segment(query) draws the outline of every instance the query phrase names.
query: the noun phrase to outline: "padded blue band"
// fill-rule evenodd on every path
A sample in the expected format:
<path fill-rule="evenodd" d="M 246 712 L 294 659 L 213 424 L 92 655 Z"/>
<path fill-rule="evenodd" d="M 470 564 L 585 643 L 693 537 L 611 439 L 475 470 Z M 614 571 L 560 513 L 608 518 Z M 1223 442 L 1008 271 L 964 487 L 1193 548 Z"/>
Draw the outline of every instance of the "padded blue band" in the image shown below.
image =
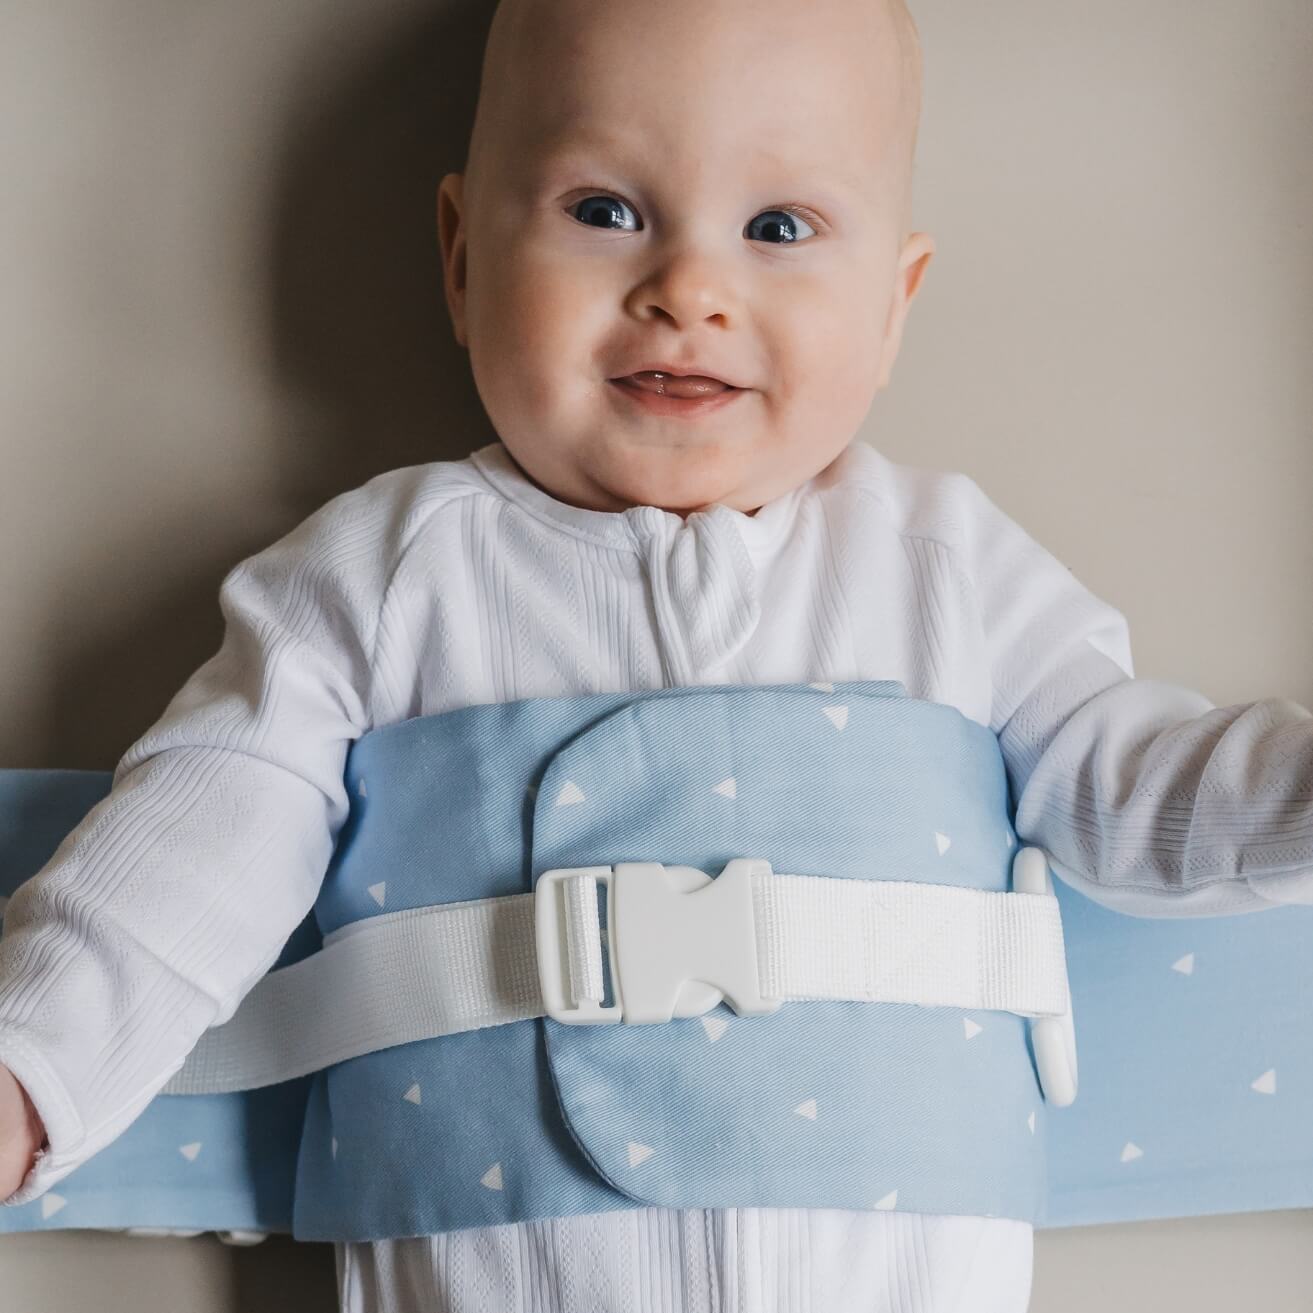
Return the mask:
<path fill-rule="evenodd" d="M 728 1009 L 656 1027 L 568 1027 L 536 1020 L 389 1049 L 273 1089 L 223 1096 L 159 1096 L 124 1135 L 38 1201 L 0 1211 L 0 1230 L 141 1225 L 291 1231 L 303 1239 L 371 1238 L 655 1203 L 683 1206 L 777 1204 L 1013 1215 L 1052 1225 L 1309 1205 L 1313 1194 L 1311 909 L 1289 907 L 1233 918 L 1154 920 L 1117 916 L 1060 885 L 1081 1061 L 1081 1092 L 1073 1108 L 1047 1111 L 1038 1094 L 1020 1017 L 870 1004 L 788 1003 L 772 1017 L 737 1018 Z M 698 866 L 715 875 L 732 856 L 766 856 L 778 872 L 1007 886 L 1011 814 L 995 737 L 951 708 L 903 697 L 897 684 L 865 681 L 833 686 L 705 687 L 488 704 L 373 730 L 354 745 L 346 769 L 352 805 L 312 919 L 297 929 L 277 966 L 316 950 L 323 930 L 405 907 L 526 892 L 541 869 L 632 859 Z M 0 771 L 0 893 L 34 874 L 109 786 L 109 772 Z"/>

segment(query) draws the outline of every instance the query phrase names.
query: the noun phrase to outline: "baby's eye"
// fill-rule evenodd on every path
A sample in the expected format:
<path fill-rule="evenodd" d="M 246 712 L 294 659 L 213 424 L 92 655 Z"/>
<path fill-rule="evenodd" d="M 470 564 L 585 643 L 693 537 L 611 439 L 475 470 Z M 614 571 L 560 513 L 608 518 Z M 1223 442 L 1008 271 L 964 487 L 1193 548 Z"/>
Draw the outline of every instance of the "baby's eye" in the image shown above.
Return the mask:
<path fill-rule="evenodd" d="M 776 209 L 763 212 L 748 224 L 749 231 L 760 219 L 767 219 L 771 221 L 762 225 L 765 232 L 781 235 L 782 243 L 793 243 L 799 240 L 795 230 L 797 224 L 801 223 L 814 235 L 815 231 L 801 215 L 791 210 Z"/>
<path fill-rule="evenodd" d="M 760 220 L 769 219 L 758 230 L 770 235 L 765 239 L 772 244 L 785 244 L 797 242 L 796 225 L 801 222 L 812 236 L 816 232 L 802 215 L 792 210 L 775 209 L 762 212 L 749 223 L 747 231 L 751 231 Z M 611 228 L 620 211 L 633 212 L 627 204 L 615 197 L 604 194 L 597 194 L 582 199 L 570 208 L 571 214 L 585 224 L 605 228 Z"/>
<path fill-rule="evenodd" d="M 616 198 L 603 195 L 597 195 L 584 198 L 571 207 L 571 212 L 583 211 L 582 222 L 590 226 L 608 228 L 613 226 L 610 221 L 620 209 L 629 210 L 628 206 Z"/>

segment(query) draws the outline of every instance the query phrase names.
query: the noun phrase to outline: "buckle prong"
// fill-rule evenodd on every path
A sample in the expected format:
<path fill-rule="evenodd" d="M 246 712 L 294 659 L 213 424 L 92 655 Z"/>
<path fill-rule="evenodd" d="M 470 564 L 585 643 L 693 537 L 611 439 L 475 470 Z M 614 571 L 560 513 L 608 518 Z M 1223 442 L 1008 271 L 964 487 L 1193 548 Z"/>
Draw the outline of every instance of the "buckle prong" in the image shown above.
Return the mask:
<path fill-rule="evenodd" d="M 1078 1070 L 1074 1023 L 1069 989 L 1067 1007 L 1063 1015 L 1030 1018 L 1028 1025 L 1040 1086 L 1046 1101 L 1057 1107 L 1068 1107 L 1075 1099 L 1078 1086 Z M 1046 855 L 1042 849 L 1032 846 L 1022 846 L 1015 854 L 1012 867 L 1012 883 L 1015 892 L 1053 896 L 1054 892 Z"/>

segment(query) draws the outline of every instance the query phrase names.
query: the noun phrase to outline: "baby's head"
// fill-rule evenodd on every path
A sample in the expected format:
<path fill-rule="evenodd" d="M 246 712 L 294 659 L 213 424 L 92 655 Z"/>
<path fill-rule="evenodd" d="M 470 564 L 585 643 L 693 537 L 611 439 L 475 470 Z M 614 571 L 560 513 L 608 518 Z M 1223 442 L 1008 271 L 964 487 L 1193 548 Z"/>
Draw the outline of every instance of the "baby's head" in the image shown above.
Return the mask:
<path fill-rule="evenodd" d="M 503 0 L 490 31 L 466 171 L 442 179 L 437 209 L 449 308 L 493 428 L 530 479 L 563 502 L 605 512 L 649 503 L 682 515 L 717 501 L 748 513 L 808 480 L 847 447 L 893 368 L 907 312 L 935 246 L 926 233 L 907 233 L 920 95 L 920 42 L 901 0 Z M 683 374 L 704 373 L 741 388 L 724 402 L 689 414 L 657 414 L 613 380 L 660 362 Z"/>

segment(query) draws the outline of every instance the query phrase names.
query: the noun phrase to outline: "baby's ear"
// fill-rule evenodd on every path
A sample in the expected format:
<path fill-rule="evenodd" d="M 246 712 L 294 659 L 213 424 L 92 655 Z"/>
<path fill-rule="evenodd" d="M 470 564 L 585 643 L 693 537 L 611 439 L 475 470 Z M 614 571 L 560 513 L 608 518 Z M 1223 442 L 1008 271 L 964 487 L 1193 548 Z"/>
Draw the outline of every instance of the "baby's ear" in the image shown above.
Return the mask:
<path fill-rule="evenodd" d="M 928 233 L 917 232 L 909 235 L 900 258 L 899 278 L 902 283 L 906 304 L 910 304 L 917 294 L 929 264 L 936 250 L 934 239 Z"/>
<path fill-rule="evenodd" d="M 900 348 L 903 331 L 910 306 L 920 287 L 926 270 L 936 248 L 933 238 L 928 233 L 916 232 L 909 235 L 903 246 L 893 287 L 886 326 L 877 391 L 887 385 Z"/>
<path fill-rule="evenodd" d="M 456 339 L 463 348 L 468 346 L 465 328 L 466 250 L 463 217 L 464 206 L 463 189 L 464 176 L 459 173 L 448 173 L 442 178 L 437 195 L 437 225 L 443 264 L 445 293 Z"/>

